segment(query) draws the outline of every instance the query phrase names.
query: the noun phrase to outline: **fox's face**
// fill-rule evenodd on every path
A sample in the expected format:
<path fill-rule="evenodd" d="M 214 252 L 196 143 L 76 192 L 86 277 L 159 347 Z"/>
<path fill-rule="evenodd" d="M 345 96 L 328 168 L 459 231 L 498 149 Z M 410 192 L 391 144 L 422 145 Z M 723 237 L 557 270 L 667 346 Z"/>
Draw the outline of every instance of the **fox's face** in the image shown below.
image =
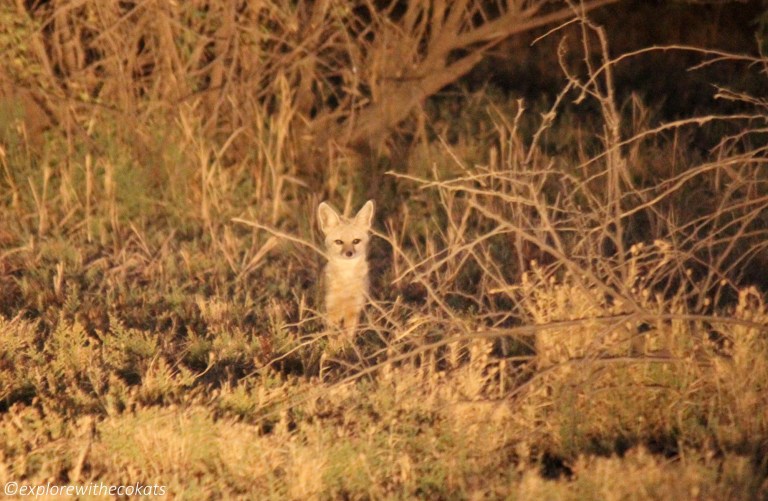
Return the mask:
<path fill-rule="evenodd" d="M 318 218 L 320 227 L 325 237 L 326 249 L 329 259 L 356 259 L 360 257 L 365 258 L 365 250 L 369 238 L 368 234 L 373 219 L 374 207 L 373 201 L 369 200 L 352 219 L 341 216 L 329 205 L 323 201 L 318 207 Z"/>

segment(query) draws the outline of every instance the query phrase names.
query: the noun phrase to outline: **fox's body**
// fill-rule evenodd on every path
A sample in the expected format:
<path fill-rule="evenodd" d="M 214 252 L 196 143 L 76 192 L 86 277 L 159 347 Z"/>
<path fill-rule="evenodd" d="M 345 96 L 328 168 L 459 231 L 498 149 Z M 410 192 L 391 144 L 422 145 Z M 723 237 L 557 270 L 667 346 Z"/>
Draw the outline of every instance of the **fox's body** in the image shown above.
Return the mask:
<path fill-rule="evenodd" d="M 325 305 L 328 323 L 332 327 L 341 329 L 350 341 L 358 323 L 360 314 L 367 300 L 369 283 L 368 275 L 367 246 L 374 209 L 373 201 L 368 201 L 360 210 L 354 218 L 348 218 L 341 216 L 325 202 L 321 203 L 318 208 L 318 218 L 320 227 L 325 237 L 325 248 L 328 261 L 325 270 Z"/>

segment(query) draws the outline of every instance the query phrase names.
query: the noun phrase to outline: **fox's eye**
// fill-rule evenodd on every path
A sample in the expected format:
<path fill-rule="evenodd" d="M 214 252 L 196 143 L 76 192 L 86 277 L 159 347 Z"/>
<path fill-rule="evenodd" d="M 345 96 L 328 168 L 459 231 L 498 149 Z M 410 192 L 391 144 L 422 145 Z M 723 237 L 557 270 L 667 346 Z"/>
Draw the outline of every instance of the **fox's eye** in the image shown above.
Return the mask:
<path fill-rule="evenodd" d="M 343 241 L 341 240 L 335 240 L 335 242 L 334 243 L 338 245 L 343 245 Z"/>
<path fill-rule="evenodd" d="M 355 245 L 359 244 L 361 240 L 359 239 L 355 239 L 352 241 L 353 245 Z"/>

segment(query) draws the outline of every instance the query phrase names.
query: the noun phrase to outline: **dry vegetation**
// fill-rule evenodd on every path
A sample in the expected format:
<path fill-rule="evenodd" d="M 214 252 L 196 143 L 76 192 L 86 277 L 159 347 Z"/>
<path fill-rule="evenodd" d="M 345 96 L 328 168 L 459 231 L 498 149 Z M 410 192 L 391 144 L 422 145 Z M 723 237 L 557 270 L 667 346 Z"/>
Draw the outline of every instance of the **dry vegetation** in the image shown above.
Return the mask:
<path fill-rule="evenodd" d="M 28 9 L 22 1 L 0 5 L 0 169 L 0 483 L 161 484 L 178 498 L 331 499 L 335 498 L 690 499 L 768 499 L 768 316 L 764 271 L 768 263 L 767 97 L 722 86 L 713 91 L 725 111 L 660 124 L 638 98 L 618 103 L 611 72 L 634 55 L 611 58 L 607 33 L 586 18 L 588 8 L 611 2 L 563 3 L 560 11 L 545 2 L 411 2 L 403 11 L 374 3 L 314 2 L 112 2 L 60 0 Z M 372 194 L 380 208 L 372 259 L 376 290 L 357 342 L 321 381 L 317 366 L 326 346 L 319 300 L 320 267 L 314 209 L 325 196 L 354 206 Z M 548 109 L 526 109 L 524 101 L 465 95 L 465 110 L 452 121 L 431 116 L 422 101 L 467 72 L 500 38 L 567 17 L 575 19 L 558 51 L 566 85 Z M 765 83 L 768 58 L 698 50 L 704 65 L 736 64 Z M 385 151 L 404 137 L 412 140 L 406 162 L 388 171 L 358 152 Z"/>

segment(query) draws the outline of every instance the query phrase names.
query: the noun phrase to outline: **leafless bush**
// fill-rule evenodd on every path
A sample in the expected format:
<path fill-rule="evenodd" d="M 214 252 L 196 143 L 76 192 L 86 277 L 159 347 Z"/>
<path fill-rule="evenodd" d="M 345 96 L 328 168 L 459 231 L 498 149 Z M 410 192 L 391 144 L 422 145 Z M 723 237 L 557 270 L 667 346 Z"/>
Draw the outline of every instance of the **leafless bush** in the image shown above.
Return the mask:
<path fill-rule="evenodd" d="M 652 319 L 671 314 L 705 314 L 733 307 L 743 287 L 760 280 L 760 270 L 768 252 L 768 179 L 765 175 L 766 146 L 758 139 L 765 133 L 766 105 L 758 98 L 719 88 L 716 97 L 751 104 L 753 113 L 697 116 L 650 128 L 637 124 L 624 128 L 613 88 L 612 69 L 632 54 L 612 58 L 603 29 L 582 18 L 582 65 L 570 67 L 561 44 L 561 63 L 568 82 L 550 111 L 543 115 L 538 130 L 528 139 L 520 131 L 525 111 L 521 102 L 515 118 L 496 116 L 499 149 L 491 151 L 487 165 L 467 165 L 454 155 L 461 175 L 445 178 L 435 170 L 431 179 L 391 172 L 401 182 L 413 184 L 439 202 L 431 207 L 436 226 L 421 243 L 408 240 L 404 229 L 418 222 L 406 218 L 382 236 L 394 247 L 394 284 L 401 290 L 414 283 L 423 291 L 428 310 L 449 322 L 456 333 L 487 332 L 501 337 L 505 326 L 520 324 L 549 326 L 536 334 L 536 352 L 544 366 L 570 358 L 685 353 L 719 336 L 704 333 L 704 323 L 672 341 Z M 715 122 L 727 123 L 739 131 L 723 138 L 707 159 L 642 185 L 635 174 L 651 161 L 643 149 L 650 138 Z M 541 139 L 556 120 L 566 98 L 594 101 L 602 117 L 603 130 L 597 131 L 602 150 L 576 165 L 564 165 L 560 159 L 548 155 Z M 709 65 L 721 60 L 747 60 L 745 56 L 702 51 Z M 767 64 L 765 58 L 751 58 L 746 62 L 758 68 Z M 551 323 L 576 321 L 559 327 Z"/>

